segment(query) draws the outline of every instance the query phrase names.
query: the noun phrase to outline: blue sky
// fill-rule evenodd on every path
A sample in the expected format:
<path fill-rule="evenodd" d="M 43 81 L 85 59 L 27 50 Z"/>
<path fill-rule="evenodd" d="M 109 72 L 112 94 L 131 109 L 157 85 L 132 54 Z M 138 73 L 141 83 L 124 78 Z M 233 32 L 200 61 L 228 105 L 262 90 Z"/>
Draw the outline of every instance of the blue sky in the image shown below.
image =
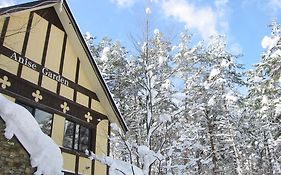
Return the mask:
<path fill-rule="evenodd" d="M 226 35 L 230 44 L 229 48 L 236 53 L 242 53 L 244 56 L 240 58 L 239 62 L 245 64 L 246 68 L 250 68 L 252 64 L 257 63 L 260 59 L 260 55 L 263 50 L 261 46 L 261 40 L 266 35 L 270 35 L 270 28 L 267 27 L 271 22 L 274 19 L 280 22 L 281 18 L 281 0 L 82 0 L 67 0 L 70 6 L 82 33 L 88 32 L 100 39 L 106 36 L 115 40 L 120 40 L 126 47 L 130 49 L 131 43 L 130 35 L 136 36 L 136 38 L 141 38 L 141 34 L 144 26 L 145 16 L 145 11 L 148 6 L 151 10 L 150 16 L 152 25 L 151 28 L 152 31 L 157 28 L 171 38 L 176 38 L 181 30 L 182 31 L 186 25 L 191 31 L 195 33 L 197 39 L 202 39 L 207 40 L 208 36 L 214 34 L 221 34 Z M 0 0 L 0 6 L 28 2 L 24 0 Z"/>

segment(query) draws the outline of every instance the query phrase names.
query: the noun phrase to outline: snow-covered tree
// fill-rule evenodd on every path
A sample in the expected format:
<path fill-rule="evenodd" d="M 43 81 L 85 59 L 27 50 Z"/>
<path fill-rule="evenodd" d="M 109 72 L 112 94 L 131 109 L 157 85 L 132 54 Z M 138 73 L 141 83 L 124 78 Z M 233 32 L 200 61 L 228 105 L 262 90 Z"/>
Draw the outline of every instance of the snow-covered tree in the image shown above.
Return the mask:
<path fill-rule="evenodd" d="M 185 155 L 187 165 L 185 170 L 191 174 L 215 174 L 219 173 L 234 174 L 242 174 L 238 143 L 238 138 L 239 133 L 237 129 L 238 125 L 240 111 L 239 106 L 240 95 L 237 89 L 239 85 L 243 85 L 240 70 L 242 66 L 236 63 L 237 56 L 227 52 L 227 47 L 224 37 L 213 37 L 210 43 L 207 47 L 203 47 L 201 43 L 192 49 L 186 47 L 190 42 L 190 35 L 182 32 L 182 41 L 179 45 L 180 52 L 177 56 L 177 60 L 182 67 L 181 77 L 185 82 L 185 87 L 184 92 L 185 96 L 184 101 L 183 123 L 182 124 L 185 129 L 181 130 L 183 134 L 181 139 L 186 150 L 181 150 Z"/>
<path fill-rule="evenodd" d="M 230 52 L 225 37 L 219 36 L 212 37 L 208 43 L 200 42 L 196 44 L 192 41 L 193 35 L 186 29 L 180 35 L 180 40 L 171 43 L 159 29 L 151 30 L 149 20 L 147 20 L 143 41 L 137 41 L 133 43 L 137 52 L 129 52 L 118 42 L 105 38 L 95 45 L 93 36 L 86 35 L 89 46 L 118 106 L 124 117 L 129 127 L 128 133 L 124 134 L 113 124 L 111 125 L 113 134 L 110 138 L 112 146 L 113 156 L 109 157 L 96 157 L 93 153 L 92 157 L 110 166 L 110 172 L 117 174 L 149 175 L 154 174 L 177 175 L 192 174 L 280 174 L 280 151 L 281 147 L 280 128 L 281 101 L 280 94 L 281 34 L 280 25 L 275 22 L 272 25 L 272 34 L 263 38 L 262 46 L 266 49 L 262 56 L 262 62 L 256 65 L 254 70 L 248 71 L 247 84 L 242 73 L 242 65 L 236 62 L 239 55 L 235 55 Z M 239 91 L 247 91 L 246 98 Z M 152 14 L 148 8 L 147 15 Z M 245 88 L 246 83 L 249 89 Z"/>
<path fill-rule="evenodd" d="M 273 22 L 271 26 L 272 29 L 271 36 L 265 36 L 262 41 L 262 46 L 265 50 L 261 58 L 261 62 L 255 65 L 255 69 L 248 72 L 249 76 L 248 80 L 249 88 L 249 94 L 247 100 L 248 112 L 249 116 L 245 120 L 249 127 L 248 134 L 252 139 L 249 140 L 249 144 L 252 148 L 250 163 L 252 171 L 263 174 L 281 174 L 280 163 L 281 163 L 280 144 L 281 136 L 280 114 L 281 98 L 280 100 L 281 91 L 280 84 L 281 76 L 280 78 L 281 68 L 280 70 L 281 62 L 281 27 L 277 22 Z"/>
<path fill-rule="evenodd" d="M 173 130 L 172 126 L 175 124 L 177 115 L 177 107 L 173 100 L 174 89 L 172 79 L 176 71 L 171 55 L 172 47 L 170 42 L 166 40 L 162 33 L 157 29 L 151 31 L 148 22 L 146 30 L 144 34 L 144 40 L 136 43 L 135 45 L 137 52 L 129 58 L 122 57 L 122 51 L 108 40 L 103 40 L 98 46 L 94 46 L 90 42 L 92 50 L 98 58 L 97 61 L 113 95 L 116 99 L 117 103 L 120 104 L 124 117 L 128 124 L 129 130 L 126 136 L 126 142 L 122 138 L 117 147 L 125 148 L 124 154 L 125 160 L 132 164 L 133 163 L 142 169 L 144 174 L 149 174 L 152 172 L 161 172 L 166 170 L 161 166 L 165 161 L 159 158 L 160 156 L 148 160 L 143 158 L 144 150 L 148 150 L 158 154 L 166 154 L 165 148 L 172 143 L 172 136 Z M 115 89 L 120 89 L 120 92 Z"/>

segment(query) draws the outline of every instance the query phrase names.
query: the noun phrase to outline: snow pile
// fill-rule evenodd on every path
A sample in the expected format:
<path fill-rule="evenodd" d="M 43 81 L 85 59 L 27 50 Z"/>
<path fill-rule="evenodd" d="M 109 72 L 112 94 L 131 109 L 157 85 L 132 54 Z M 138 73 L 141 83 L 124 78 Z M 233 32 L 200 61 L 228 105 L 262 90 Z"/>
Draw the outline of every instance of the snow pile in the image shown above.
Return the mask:
<path fill-rule="evenodd" d="M 146 52 L 148 44 L 145 42 L 144 42 L 141 48 L 142 52 Z"/>
<path fill-rule="evenodd" d="M 230 92 L 228 92 L 228 93 L 224 95 L 225 100 L 227 100 L 229 102 L 235 102 L 239 99 L 237 97 Z"/>
<path fill-rule="evenodd" d="M 121 133 L 121 130 L 116 123 L 111 123 L 110 126 L 112 130 L 117 132 L 120 133 Z"/>
<path fill-rule="evenodd" d="M 271 37 L 265 36 L 262 41 L 261 44 L 264 49 L 268 49 L 269 50 L 273 48 L 277 43 L 279 41 L 279 37 L 274 36 L 276 37 Z"/>
<path fill-rule="evenodd" d="M 97 155 L 94 153 L 87 150 L 86 150 L 85 154 L 89 155 L 89 159 L 94 160 L 96 160 L 104 164 L 109 166 L 109 174 L 116 175 L 148 175 L 149 173 L 149 167 L 157 160 L 161 161 L 164 160 L 164 156 L 159 153 L 161 152 L 155 152 L 151 150 L 146 146 L 144 145 L 140 145 L 142 146 L 136 146 L 137 154 L 143 164 L 141 168 L 135 165 L 125 161 L 114 159 L 113 157 L 102 155 Z M 113 127 L 115 127 L 114 124 Z"/>
<path fill-rule="evenodd" d="M 275 105 L 275 111 L 276 115 L 280 115 L 281 113 L 281 104 L 279 103 Z"/>
<path fill-rule="evenodd" d="M 109 166 L 109 174 L 116 175 L 136 175 L 144 175 L 141 169 L 133 165 L 123 161 L 114 159 L 112 157 L 106 156 L 98 156 L 91 152 L 89 158 L 92 160 L 96 160 L 104 164 Z M 88 154 L 87 151 L 86 154 Z"/>
<path fill-rule="evenodd" d="M 157 27 L 155 30 L 154 28 L 154 34 L 156 35 L 160 35 L 160 31 Z"/>
<path fill-rule="evenodd" d="M 137 151 L 144 165 L 143 167 L 143 171 L 145 175 L 148 175 L 150 164 L 151 166 L 153 162 L 158 159 L 159 160 L 163 160 L 164 158 L 164 156 L 159 153 L 156 153 L 148 148 L 147 146 L 143 145 L 139 146 L 138 145 Z"/>
<path fill-rule="evenodd" d="M 256 76 L 250 80 L 253 81 L 255 83 L 257 83 L 263 80 L 263 78 L 258 76 Z"/>
<path fill-rule="evenodd" d="M 8 139 L 11 139 L 15 135 L 30 155 L 31 163 L 31 167 L 37 167 L 37 171 L 33 175 L 62 175 L 63 159 L 59 148 L 51 138 L 43 133 L 34 117 L 23 107 L 14 103 L 10 101 L 0 94 L 0 114 L 6 125 L 4 136 Z"/>
<path fill-rule="evenodd" d="M 172 121 L 171 116 L 172 115 L 166 114 L 161 114 L 159 118 L 160 122 L 162 123 L 171 122 Z"/>
<path fill-rule="evenodd" d="M 209 105 L 207 106 L 215 106 L 216 105 L 215 96 L 212 96 L 209 100 L 207 104 Z"/>
<path fill-rule="evenodd" d="M 271 56 L 273 58 L 279 58 L 281 55 L 281 50 L 279 49 L 275 51 L 274 51 Z"/>
<path fill-rule="evenodd" d="M 159 66 L 163 66 L 166 61 L 167 61 L 167 57 L 160 56 L 158 60 Z"/>
<path fill-rule="evenodd" d="M 223 59 L 221 63 L 221 67 L 230 67 L 228 66 L 232 63 L 231 62 L 225 59 Z"/>
<path fill-rule="evenodd" d="M 171 85 L 171 81 L 168 79 L 167 78 L 163 84 L 162 83 L 162 88 L 167 90 L 170 89 Z"/>
<path fill-rule="evenodd" d="M 220 72 L 220 70 L 215 68 L 213 70 L 212 68 L 210 75 L 209 76 L 209 80 L 210 80 L 217 76 Z"/>
<path fill-rule="evenodd" d="M 85 37 L 86 40 L 90 40 L 92 37 L 93 36 L 89 33 L 91 32 L 86 32 Z"/>
<path fill-rule="evenodd" d="M 267 96 L 263 96 L 261 102 L 263 105 L 267 105 L 269 102 L 268 97 Z"/>
<path fill-rule="evenodd" d="M 105 47 L 102 52 L 100 59 L 101 61 L 106 62 L 108 61 L 108 55 L 110 51 L 110 48 L 109 47 Z"/>
<path fill-rule="evenodd" d="M 151 14 L 152 13 L 150 8 L 148 6 L 145 11 L 147 15 Z"/>

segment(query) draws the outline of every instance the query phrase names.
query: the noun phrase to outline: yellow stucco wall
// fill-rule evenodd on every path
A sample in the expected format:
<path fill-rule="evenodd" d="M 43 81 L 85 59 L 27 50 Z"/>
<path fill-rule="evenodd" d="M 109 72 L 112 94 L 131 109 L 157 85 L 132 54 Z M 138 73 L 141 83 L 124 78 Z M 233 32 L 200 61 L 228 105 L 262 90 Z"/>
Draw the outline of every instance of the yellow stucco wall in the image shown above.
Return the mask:
<path fill-rule="evenodd" d="M 21 77 L 35 84 L 38 84 L 39 73 L 29 68 L 23 66 L 22 69 L 22 73 Z"/>
<path fill-rule="evenodd" d="M 46 57 L 45 67 L 46 67 L 51 70 L 57 72 L 59 72 L 60 61 L 61 59 L 62 48 L 63 44 L 64 32 L 60 30 L 60 29 L 53 25 L 52 24 L 50 35 L 48 47 L 48 51 Z"/>
<path fill-rule="evenodd" d="M 109 124 L 108 120 L 103 120 L 97 125 L 97 129 L 96 134 L 97 132 L 96 139 L 96 152 L 95 150 L 96 155 L 107 155 L 108 141 L 108 124 Z M 106 175 L 106 171 L 107 167 L 103 164 L 97 161 L 95 161 L 95 174 L 100 175 Z"/>
<path fill-rule="evenodd" d="M 44 45 L 47 31 L 48 21 L 47 21 L 36 14 L 34 14 L 33 20 L 32 22 L 31 31 L 29 35 L 29 38 L 26 53 L 26 57 L 27 57 L 32 60 L 39 64 L 41 64 L 41 63 L 43 52 Z"/>
<path fill-rule="evenodd" d="M 57 88 L 57 84 L 58 82 L 46 76 L 43 76 L 42 79 L 42 84 L 41 86 L 48 90 L 52 91 L 52 92 L 56 93 Z"/>
<path fill-rule="evenodd" d="M 91 109 L 95 110 L 96 111 L 105 115 L 106 115 L 106 111 L 105 110 L 100 103 L 100 102 L 93 99 L 92 100 L 91 105 Z"/>
<path fill-rule="evenodd" d="M 61 85 L 60 91 L 60 95 L 67 98 L 71 100 L 73 100 L 73 98 L 74 90 L 71 88 L 64 85 Z"/>
<path fill-rule="evenodd" d="M 90 159 L 82 157 L 80 157 L 79 160 L 79 168 L 78 173 L 80 173 L 84 175 L 91 175 L 91 173 L 92 161 Z"/>
<path fill-rule="evenodd" d="M 18 67 L 19 63 L 16 62 L 5 56 L 1 54 L 0 55 L 0 60 L 1 60 L 0 64 L 0 68 L 6 71 L 15 75 L 17 74 Z"/>
<path fill-rule="evenodd" d="M 52 135 L 51 136 L 53 140 L 54 140 L 57 145 L 61 146 L 63 145 L 64 129 L 65 118 L 56 114 L 54 114 L 53 121 L 52 131 Z"/>
<path fill-rule="evenodd" d="M 85 71 L 86 71 L 83 67 L 81 63 L 80 65 L 80 70 L 79 75 L 78 84 L 92 91 L 93 91 L 93 90 L 91 86 L 90 82 L 87 75 Z M 95 82 L 98 83 L 100 82 Z"/>
<path fill-rule="evenodd" d="M 10 16 L 10 19 L 6 35 L 4 39 L 4 46 L 6 46 L 6 47 L 16 51 L 16 52 L 21 53 L 24 39 L 26 29 L 28 21 L 29 13 L 23 13 L 20 15 L 14 15 Z"/>
<path fill-rule="evenodd" d="M 0 18 L 0 33 L 2 30 L 3 26 L 5 19 L 6 18 Z"/>
<path fill-rule="evenodd" d="M 73 49 L 70 42 L 68 41 L 67 40 L 65 55 L 64 63 L 63 76 L 64 76 L 74 82 L 75 80 L 76 66 L 77 62 L 77 58 Z"/>
<path fill-rule="evenodd" d="M 3 45 L 21 54 L 25 33 L 28 21 L 29 12 L 25 12 L 27 13 L 23 13 L 20 15 L 14 15 L 10 16 L 10 18 L 6 34 Z M 18 65 L 19 64 L 14 61 L 2 55 L 0 55 L 0 61 L 1 59 L 0 68 L 9 72 L 16 75 L 17 73 Z M 6 17 L 2 17 L 0 23 L 1 30 L 2 32 L 3 23 Z"/>
<path fill-rule="evenodd" d="M 63 168 L 63 169 L 71 172 L 75 172 L 76 156 L 68 153 L 64 153 L 64 151 L 62 154 L 64 163 Z"/>
<path fill-rule="evenodd" d="M 81 93 L 77 92 L 77 97 L 76 102 L 86 107 L 88 107 L 89 97 Z"/>

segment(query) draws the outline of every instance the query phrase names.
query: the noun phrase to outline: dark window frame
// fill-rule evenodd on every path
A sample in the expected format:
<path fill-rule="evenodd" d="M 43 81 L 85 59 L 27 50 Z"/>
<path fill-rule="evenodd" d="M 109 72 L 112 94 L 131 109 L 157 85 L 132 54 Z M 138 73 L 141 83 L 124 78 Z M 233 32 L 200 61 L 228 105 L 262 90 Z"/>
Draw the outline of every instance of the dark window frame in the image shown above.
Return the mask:
<path fill-rule="evenodd" d="M 39 126 L 43 133 L 49 136 L 50 138 L 52 135 L 53 127 L 54 117 L 54 113 L 52 113 L 41 108 L 37 106 L 35 106 L 25 102 L 16 100 L 16 102 L 15 103 L 23 107 L 29 111 L 32 115 L 37 122 Z M 44 133 L 38 122 L 35 117 L 35 113 L 36 109 L 40 110 L 47 113 L 51 114 L 51 122 L 50 127 L 51 127 L 49 132 L 51 133 L 49 134 Z M 25 107 L 31 108 L 33 110 L 31 111 L 30 111 Z"/>
<path fill-rule="evenodd" d="M 74 129 L 71 134 L 72 139 L 71 143 L 73 144 L 70 146 L 66 146 L 64 142 L 65 136 L 66 131 L 64 130 L 63 140 L 63 144 L 62 145 L 64 148 L 79 152 L 84 154 L 85 153 L 84 151 L 86 150 L 82 150 L 80 149 L 81 139 L 81 126 L 88 130 L 88 139 L 87 150 L 89 150 L 89 152 L 92 148 L 92 135 L 93 129 L 82 124 L 83 123 L 73 121 L 68 119 L 65 119 L 64 128 L 65 129 L 67 121 L 73 124 L 74 125 L 73 127 Z M 78 136 L 77 141 L 76 143 L 76 139 L 77 125 L 78 127 Z M 74 147 L 76 147 L 75 145 L 77 144 L 77 148 Z"/>

